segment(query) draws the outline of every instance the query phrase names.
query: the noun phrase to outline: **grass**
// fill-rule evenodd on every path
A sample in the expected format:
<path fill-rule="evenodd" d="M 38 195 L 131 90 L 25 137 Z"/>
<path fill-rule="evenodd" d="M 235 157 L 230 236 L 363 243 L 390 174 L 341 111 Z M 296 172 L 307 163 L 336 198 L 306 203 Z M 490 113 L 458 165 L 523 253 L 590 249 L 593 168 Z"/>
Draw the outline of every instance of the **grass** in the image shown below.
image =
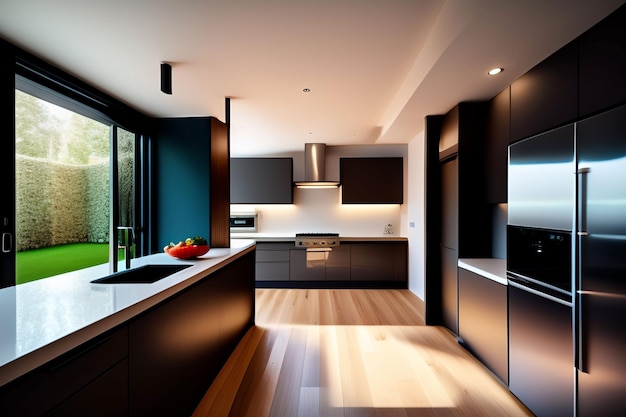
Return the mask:
<path fill-rule="evenodd" d="M 16 253 L 16 284 L 19 284 L 44 278 L 108 262 L 109 254 L 108 244 L 104 243 L 77 243 L 30 250 Z"/>

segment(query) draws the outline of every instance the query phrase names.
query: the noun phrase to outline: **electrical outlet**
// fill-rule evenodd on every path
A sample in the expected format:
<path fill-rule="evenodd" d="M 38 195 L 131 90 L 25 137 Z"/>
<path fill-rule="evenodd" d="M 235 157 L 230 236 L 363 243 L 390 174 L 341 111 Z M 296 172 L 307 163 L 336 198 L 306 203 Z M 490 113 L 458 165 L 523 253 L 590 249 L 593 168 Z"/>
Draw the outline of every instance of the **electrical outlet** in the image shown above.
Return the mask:
<path fill-rule="evenodd" d="M 389 224 L 385 226 L 384 230 L 384 234 L 393 234 L 393 229 L 391 224 Z"/>

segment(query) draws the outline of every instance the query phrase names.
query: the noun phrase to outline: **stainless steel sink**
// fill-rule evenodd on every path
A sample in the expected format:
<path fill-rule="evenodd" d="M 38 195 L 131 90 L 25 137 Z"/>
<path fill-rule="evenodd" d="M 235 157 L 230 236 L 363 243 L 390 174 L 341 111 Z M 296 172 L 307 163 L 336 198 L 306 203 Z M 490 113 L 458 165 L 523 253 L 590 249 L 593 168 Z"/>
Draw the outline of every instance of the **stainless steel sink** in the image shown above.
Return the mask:
<path fill-rule="evenodd" d="M 144 283 L 153 283 L 163 278 L 187 268 L 192 265 L 158 265 L 146 265 L 131 269 L 122 271 L 91 281 L 91 283 L 106 284 L 123 284 L 127 283 L 131 284 Z"/>

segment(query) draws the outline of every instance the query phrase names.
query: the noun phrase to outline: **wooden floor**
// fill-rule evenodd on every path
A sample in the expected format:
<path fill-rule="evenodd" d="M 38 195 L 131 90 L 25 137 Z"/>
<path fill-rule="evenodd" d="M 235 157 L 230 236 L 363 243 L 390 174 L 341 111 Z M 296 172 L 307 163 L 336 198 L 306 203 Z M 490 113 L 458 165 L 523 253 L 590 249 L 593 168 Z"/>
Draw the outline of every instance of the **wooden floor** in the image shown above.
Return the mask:
<path fill-rule="evenodd" d="M 433 416 L 533 416 L 530 412 L 513 397 L 504 386 L 458 344 L 446 329 L 425 325 L 418 308 L 419 300 L 409 290 L 326 290 L 256 289 L 256 325 L 247 333 L 198 406 L 192 417 L 212 417 L 267 416 L 288 417 Z"/>

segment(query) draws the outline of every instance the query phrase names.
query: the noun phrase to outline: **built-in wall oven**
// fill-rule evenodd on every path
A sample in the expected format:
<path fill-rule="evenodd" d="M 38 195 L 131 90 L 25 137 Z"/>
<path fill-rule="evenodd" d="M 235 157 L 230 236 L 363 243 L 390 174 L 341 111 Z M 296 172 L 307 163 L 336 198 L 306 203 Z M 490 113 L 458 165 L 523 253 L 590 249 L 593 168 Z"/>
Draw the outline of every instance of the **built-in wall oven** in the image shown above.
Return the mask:
<path fill-rule="evenodd" d="M 574 284 L 572 255 L 575 193 L 575 167 L 573 129 L 570 125 L 515 143 L 509 147 L 507 253 L 509 352 L 509 388 L 537 417 L 574 416 L 575 394 L 573 334 L 573 292 Z"/>
<path fill-rule="evenodd" d="M 249 213 L 231 213 L 229 222 L 230 228 L 230 233 L 256 233 L 258 230 L 258 212 L 251 212 Z"/>

